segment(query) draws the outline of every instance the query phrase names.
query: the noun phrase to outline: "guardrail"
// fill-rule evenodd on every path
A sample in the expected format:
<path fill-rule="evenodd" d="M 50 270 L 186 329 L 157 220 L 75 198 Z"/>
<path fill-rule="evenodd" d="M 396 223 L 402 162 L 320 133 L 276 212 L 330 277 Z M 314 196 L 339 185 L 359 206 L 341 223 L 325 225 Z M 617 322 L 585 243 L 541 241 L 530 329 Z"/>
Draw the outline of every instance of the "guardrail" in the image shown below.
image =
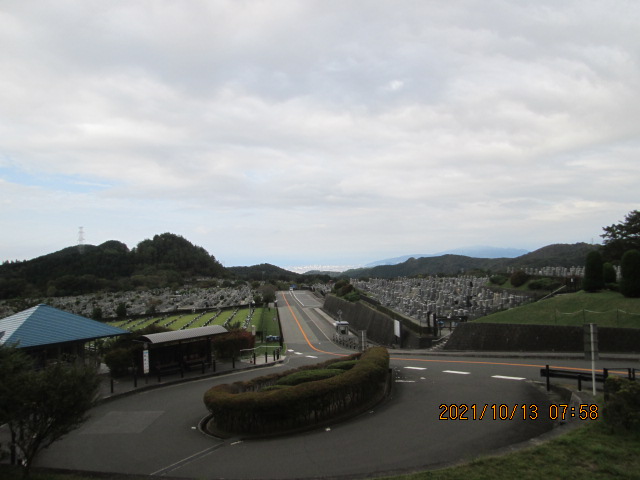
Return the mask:
<path fill-rule="evenodd" d="M 239 355 L 241 359 L 246 358 L 251 360 L 255 365 L 258 355 L 263 355 L 258 353 L 259 350 L 264 349 L 264 357 L 265 363 L 268 363 L 269 349 L 272 349 L 271 355 L 273 356 L 273 361 L 277 361 L 280 357 L 281 347 L 279 346 L 262 345 L 262 346 L 255 347 L 250 349 L 243 349 L 239 351 Z"/>
<path fill-rule="evenodd" d="M 564 369 L 553 369 L 546 365 L 545 368 L 540 369 L 540 375 L 546 378 L 546 388 L 548 392 L 550 389 L 550 378 L 563 378 L 574 379 L 578 381 L 578 391 L 582 391 L 582 380 L 591 381 L 595 380 L 597 382 L 604 383 L 609 375 L 610 368 L 603 368 L 601 372 L 597 372 L 595 373 Z M 627 370 L 627 375 L 630 380 L 636 380 L 636 368 L 621 367 Z"/>

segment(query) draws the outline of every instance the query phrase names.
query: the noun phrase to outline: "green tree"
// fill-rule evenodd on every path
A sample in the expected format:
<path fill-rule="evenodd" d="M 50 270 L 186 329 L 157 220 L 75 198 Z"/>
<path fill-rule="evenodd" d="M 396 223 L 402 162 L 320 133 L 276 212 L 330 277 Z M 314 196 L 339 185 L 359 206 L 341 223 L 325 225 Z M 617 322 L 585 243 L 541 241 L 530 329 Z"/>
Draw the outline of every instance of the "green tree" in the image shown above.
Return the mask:
<path fill-rule="evenodd" d="M 265 305 L 269 303 L 274 301 L 276 297 L 276 287 L 271 284 L 264 284 L 258 288 L 258 292 L 260 293 L 261 297 L 261 302 Z"/>
<path fill-rule="evenodd" d="M 603 256 L 609 260 L 619 261 L 626 251 L 633 249 L 640 250 L 640 211 L 634 210 L 626 214 L 624 222 L 608 226 L 603 228 L 605 233 L 600 236 L 603 238 Z"/>
<path fill-rule="evenodd" d="M 627 297 L 640 297 L 640 251 L 634 249 L 628 251 L 623 255 L 621 265 L 621 273 L 620 292 Z"/>
<path fill-rule="evenodd" d="M 8 347 L 0 347 L 3 351 L 0 355 L 0 372 L 3 380 L 0 389 L 0 419 L 7 423 L 14 446 L 22 460 L 24 477 L 28 477 L 32 465 L 39 452 L 83 423 L 89 410 L 95 403 L 100 381 L 95 368 L 83 365 L 72 365 L 59 362 L 40 370 L 34 370 L 23 353 L 16 349 L 4 350 Z"/>
<path fill-rule="evenodd" d="M 615 269 L 613 265 L 609 262 L 605 262 L 603 265 L 603 279 L 606 286 L 617 283 L 617 274 Z"/>
<path fill-rule="evenodd" d="M 604 288 L 603 265 L 603 261 L 602 256 L 599 251 L 594 250 L 588 253 L 586 258 L 584 278 L 583 281 L 583 289 L 588 292 L 595 292 Z"/>
<path fill-rule="evenodd" d="M 524 271 L 520 270 L 518 270 L 513 273 L 510 277 L 510 282 L 513 287 L 519 287 L 523 285 L 528 281 L 529 277 Z"/>
<path fill-rule="evenodd" d="M 122 302 L 121 302 L 117 305 L 116 310 L 116 316 L 119 318 L 125 318 L 127 315 L 127 310 L 126 303 Z"/>
<path fill-rule="evenodd" d="M 91 318 L 95 320 L 100 321 L 103 319 L 103 312 L 101 307 L 94 305 L 94 306 L 92 310 Z"/>

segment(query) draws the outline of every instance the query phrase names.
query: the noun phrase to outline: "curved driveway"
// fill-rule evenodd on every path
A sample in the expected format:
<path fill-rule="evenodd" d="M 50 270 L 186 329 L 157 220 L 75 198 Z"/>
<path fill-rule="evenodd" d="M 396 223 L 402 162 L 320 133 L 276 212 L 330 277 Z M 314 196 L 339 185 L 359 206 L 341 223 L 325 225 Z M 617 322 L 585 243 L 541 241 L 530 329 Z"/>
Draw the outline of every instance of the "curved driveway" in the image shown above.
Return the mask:
<path fill-rule="evenodd" d="M 331 356 L 351 354 L 330 342 L 333 327 L 319 309 L 320 303 L 309 293 L 297 292 L 278 293 L 278 303 L 288 350 L 285 364 L 269 368 L 235 373 L 147 391 L 109 401 L 95 408 L 89 420 L 81 427 L 43 452 L 37 466 L 81 470 L 190 478 L 271 479 L 334 477 L 368 477 L 379 474 L 432 468 L 467 459 L 532 438 L 551 429 L 553 424 L 542 415 L 536 420 L 524 420 L 519 406 L 512 420 L 493 420 L 491 411 L 481 420 L 440 420 L 441 405 L 505 405 L 509 406 L 536 405 L 544 413 L 548 401 L 546 395 L 525 379 L 538 379 L 539 363 L 509 363 L 502 359 L 481 359 L 391 355 L 396 380 L 391 398 L 367 413 L 344 423 L 292 436 L 259 440 L 221 439 L 209 437 L 198 430 L 197 425 L 208 414 L 201 399 L 204 392 L 213 385 L 246 379 L 280 369 L 318 362 Z M 582 364 L 569 361 L 564 364 Z"/>

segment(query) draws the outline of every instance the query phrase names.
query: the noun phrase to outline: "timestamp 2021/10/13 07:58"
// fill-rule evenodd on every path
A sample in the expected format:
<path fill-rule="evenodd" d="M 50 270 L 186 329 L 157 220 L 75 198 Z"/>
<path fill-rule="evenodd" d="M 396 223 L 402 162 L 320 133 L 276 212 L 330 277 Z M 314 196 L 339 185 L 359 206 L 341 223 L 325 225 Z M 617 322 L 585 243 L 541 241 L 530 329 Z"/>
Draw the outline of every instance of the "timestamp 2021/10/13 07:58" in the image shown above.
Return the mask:
<path fill-rule="evenodd" d="M 481 420 L 485 419 L 496 420 L 532 420 L 545 419 L 562 421 L 571 419 L 590 420 L 595 420 L 599 418 L 598 404 L 581 404 L 577 405 L 561 404 L 550 404 L 546 406 L 535 404 L 516 404 L 512 405 L 502 404 L 442 404 L 438 407 L 440 411 L 439 420 Z"/>

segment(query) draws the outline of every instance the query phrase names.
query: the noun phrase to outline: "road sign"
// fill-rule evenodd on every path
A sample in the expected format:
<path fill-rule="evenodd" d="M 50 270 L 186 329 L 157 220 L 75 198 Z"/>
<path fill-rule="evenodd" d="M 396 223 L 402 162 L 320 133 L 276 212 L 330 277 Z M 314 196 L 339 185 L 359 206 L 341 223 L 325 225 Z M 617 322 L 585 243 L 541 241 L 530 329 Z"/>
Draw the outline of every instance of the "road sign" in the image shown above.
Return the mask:
<path fill-rule="evenodd" d="M 149 350 L 145 349 L 144 351 L 143 349 L 143 373 L 148 375 L 149 371 L 149 363 L 150 365 L 149 358 Z"/>

